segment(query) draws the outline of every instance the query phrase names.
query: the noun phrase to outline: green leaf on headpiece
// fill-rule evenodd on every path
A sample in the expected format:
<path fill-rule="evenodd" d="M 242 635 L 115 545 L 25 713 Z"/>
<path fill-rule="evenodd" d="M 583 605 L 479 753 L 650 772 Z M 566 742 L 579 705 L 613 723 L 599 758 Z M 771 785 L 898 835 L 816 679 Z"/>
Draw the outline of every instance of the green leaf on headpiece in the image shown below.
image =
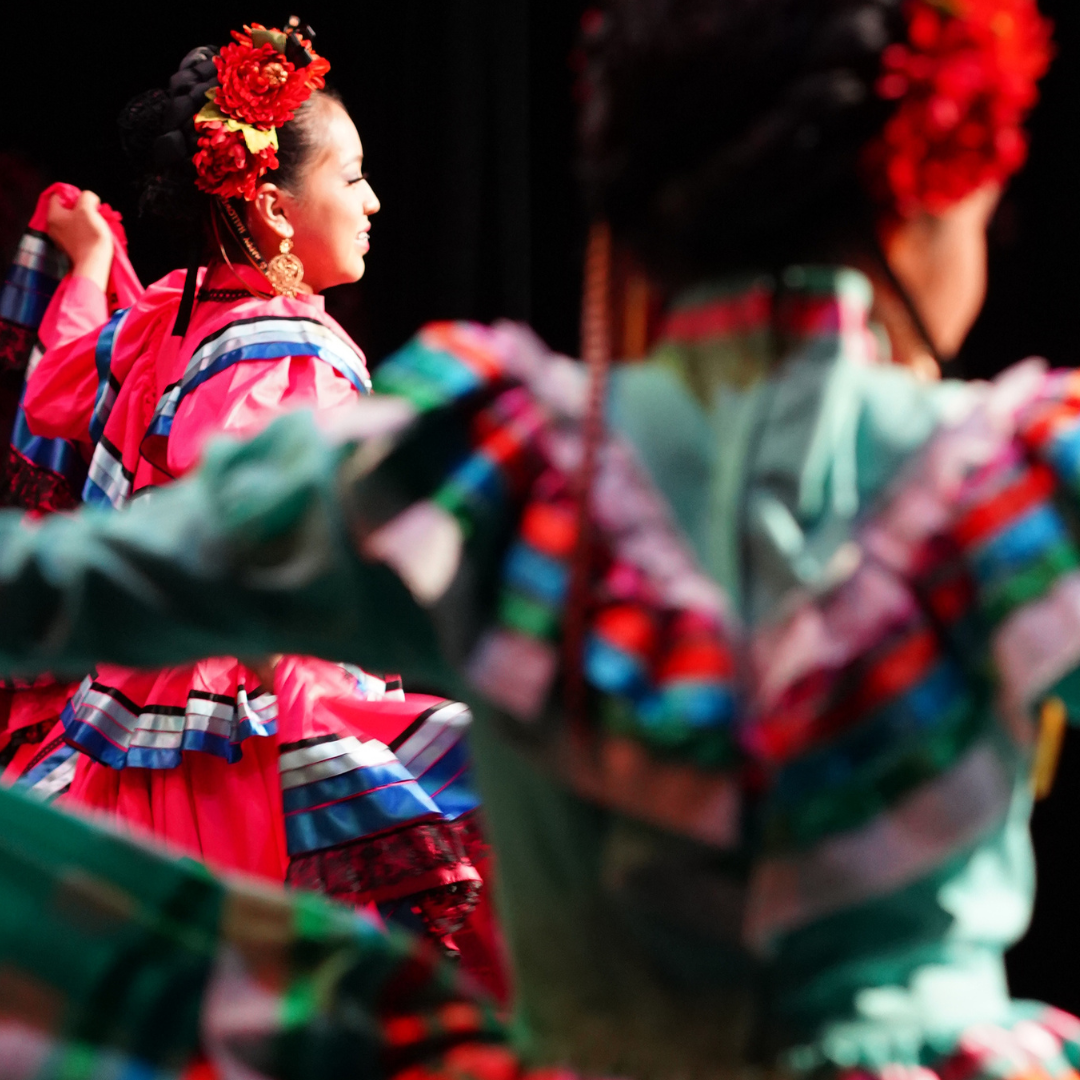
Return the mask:
<path fill-rule="evenodd" d="M 257 154 L 268 147 L 272 147 L 276 151 L 279 147 L 276 129 L 272 128 L 265 132 L 250 125 L 231 121 L 226 125 L 232 130 L 238 130 L 242 131 L 248 150 L 253 154 Z"/>
<path fill-rule="evenodd" d="M 221 112 L 215 101 L 212 98 L 199 112 L 194 118 L 196 125 L 215 121 L 224 122 L 228 119 Z"/>
<path fill-rule="evenodd" d="M 279 146 L 276 128 L 264 130 L 230 117 L 222 113 L 215 101 L 209 101 L 195 117 L 196 128 L 202 123 L 222 122 L 227 130 L 241 132 L 249 151 L 256 155 L 268 147 L 272 147 L 276 152 Z"/>
<path fill-rule="evenodd" d="M 253 45 L 257 48 L 268 43 L 278 52 L 284 54 L 286 47 L 286 35 L 280 31 L 261 29 L 254 29 L 250 31 Z"/>

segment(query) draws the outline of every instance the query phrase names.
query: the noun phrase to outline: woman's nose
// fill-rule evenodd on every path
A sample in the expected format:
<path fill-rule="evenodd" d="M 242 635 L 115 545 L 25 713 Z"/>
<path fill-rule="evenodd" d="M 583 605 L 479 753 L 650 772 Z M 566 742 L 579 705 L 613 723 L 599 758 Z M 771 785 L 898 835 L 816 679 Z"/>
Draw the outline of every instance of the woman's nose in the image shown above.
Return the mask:
<path fill-rule="evenodd" d="M 378 212 L 381 207 L 381 204 L 371 185 L 365 181 L 366 193 L 365 192 L 364 211 L 369 216 Z"/>

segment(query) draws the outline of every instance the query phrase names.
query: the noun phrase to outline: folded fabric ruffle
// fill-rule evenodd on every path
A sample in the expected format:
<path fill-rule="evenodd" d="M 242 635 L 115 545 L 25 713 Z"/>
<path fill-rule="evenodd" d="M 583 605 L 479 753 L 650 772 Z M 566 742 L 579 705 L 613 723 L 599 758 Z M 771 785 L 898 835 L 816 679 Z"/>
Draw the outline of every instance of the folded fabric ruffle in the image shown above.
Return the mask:
<path fill-rule="evenodd" d="M 241 756 L 240 744 L 249 737 L 273 735 L 276 731 L 277 703 L 273 693 L 262 686 L 258 675 L 234 658 L 214 658 L 189 666 L 150 672 L 104 665 L 85 679 L 67 705 L 62 718 L 68 741 L 93 759 L 113 768 L 133 767 L 167 769 L 180 765 L 184 751 L 208 752 L 233 763 Z"/>

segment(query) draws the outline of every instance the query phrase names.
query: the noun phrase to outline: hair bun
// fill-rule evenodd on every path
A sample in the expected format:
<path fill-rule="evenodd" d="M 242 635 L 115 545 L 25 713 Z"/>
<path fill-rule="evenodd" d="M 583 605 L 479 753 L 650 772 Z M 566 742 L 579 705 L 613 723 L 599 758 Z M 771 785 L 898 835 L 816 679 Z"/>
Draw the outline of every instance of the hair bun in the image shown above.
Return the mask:
<path fill-rule="evenodd" d="M 217 73 L 214 58 L 218 53 L 217 47 L 206 45 L 192 50 L 185 55 L 176 73 L 170 78 L 167 90 L 153 90 L 136 97 L 124 107 L 118 120 L 122 145 L 139 178 L 140 210 L 184 225 L 198 218 L 198 196 L 194 186 L 194 167 L 191 160 L 197 148 L 193 118 L 207 102 L 206 91 L 216 85 Z"/>

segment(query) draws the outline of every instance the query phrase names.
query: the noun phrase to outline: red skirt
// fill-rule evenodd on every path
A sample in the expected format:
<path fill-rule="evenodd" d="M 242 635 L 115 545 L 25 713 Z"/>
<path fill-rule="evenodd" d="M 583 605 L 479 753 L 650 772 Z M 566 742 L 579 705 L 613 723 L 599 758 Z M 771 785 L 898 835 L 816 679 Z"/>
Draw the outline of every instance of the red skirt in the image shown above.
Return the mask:
<path fill-rule="evenodd" d="M 505 1000 L 506 986 L 498 935 L 477 865 L 488 858 L 480 833 L 465 738 L 470 718 L 466 706 L 430 696 L 410 694 L 354 668 L 311 658 L 285 657 L 276 665 L 273 689 L 266 689 L 256 671 L 232 658 L 215 658 L 184 667 L 148 672 L 103 665 L 74 691 L 65 686 L 18 703 L 20 725 L 56 718 L 43 738 L 13 748 L 3 779 L 51 798 L 74 811 L 89 811 L 221 871 L 239 872 L 324 893 L 424 931 L 456 953 L 488 990 Z"/>

